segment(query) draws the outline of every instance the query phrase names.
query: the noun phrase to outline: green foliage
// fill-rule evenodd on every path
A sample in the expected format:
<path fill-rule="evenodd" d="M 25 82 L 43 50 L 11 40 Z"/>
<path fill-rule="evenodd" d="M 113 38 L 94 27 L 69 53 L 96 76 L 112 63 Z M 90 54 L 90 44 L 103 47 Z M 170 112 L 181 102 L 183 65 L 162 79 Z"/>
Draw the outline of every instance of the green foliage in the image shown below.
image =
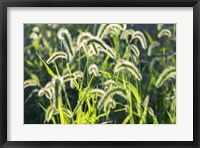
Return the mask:
<path fill-rule="evenodd" d="M 24 118 L 25 124 L 121 124 L 176 124 L 176 60 L 176 29 L 175 24 L 133 24 L 66 24 L 25 24 L 24 29 L 24 43 L 25 41 L 24 60 Z"/>

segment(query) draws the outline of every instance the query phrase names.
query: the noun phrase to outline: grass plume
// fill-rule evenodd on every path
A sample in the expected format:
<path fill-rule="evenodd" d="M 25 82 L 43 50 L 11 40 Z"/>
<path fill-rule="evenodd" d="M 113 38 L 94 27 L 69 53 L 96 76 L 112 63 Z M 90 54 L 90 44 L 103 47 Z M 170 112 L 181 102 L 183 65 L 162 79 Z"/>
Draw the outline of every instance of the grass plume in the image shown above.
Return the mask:
<path fill-rule="evenodd" d="M 156 82 L 155 86 L 158 88 L 162 86 L 164 82 L 170 79 L 171 78 L 175 78 L 176 74 L 176 68 L 173 66 L 169 66 L 169 67 L 163 70 L 163 71 L 159 76 Z"/>
<path fill-rule="evenodd" d="M 114 68 L 114 73 L 118 73 L 117 72 L 125 70 L 130 72 L 134 77 L 140 81 L 142 80 L 142 76 L 139 70 L 135 65 L 135 64 L 132 63 L 126 60 L 118 60 L 117 63 Z"/>

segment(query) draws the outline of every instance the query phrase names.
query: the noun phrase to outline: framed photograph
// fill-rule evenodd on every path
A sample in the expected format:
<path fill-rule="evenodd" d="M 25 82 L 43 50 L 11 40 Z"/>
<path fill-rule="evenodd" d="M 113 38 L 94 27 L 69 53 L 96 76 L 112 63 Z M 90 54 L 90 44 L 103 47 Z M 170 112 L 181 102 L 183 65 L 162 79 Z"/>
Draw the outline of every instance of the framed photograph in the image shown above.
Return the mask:
<path fill-rule="evenodd" d="M 58 0 L 31 0 L 27 1 L 19 0 L 3 0 L 0 4 L 0 33 L 0 74 L 1 78 L 0 97 L 1 108 L 0 113 L 0 144 L 1 148 L 8 147 L 88 147 L 170 147 L 200 147 L 199 126 L 200 115 L 199 90 L 199 62 L 200 8 L 199 0 L 166 0 L 162 1 L 156 0 L 128 0 L 106 1 L 100 0 L 96 1 L 88 0 Z"/>

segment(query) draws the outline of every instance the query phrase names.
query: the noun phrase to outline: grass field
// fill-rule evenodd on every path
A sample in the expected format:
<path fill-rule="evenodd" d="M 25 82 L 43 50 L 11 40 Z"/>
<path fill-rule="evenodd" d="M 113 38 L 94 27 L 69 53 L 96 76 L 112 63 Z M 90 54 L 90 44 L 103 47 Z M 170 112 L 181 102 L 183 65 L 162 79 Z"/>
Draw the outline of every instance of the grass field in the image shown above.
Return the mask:
<path fill-rule="evenodd" d="M 176 24 L 24 24 L 24 123 L 27 124 L 176 124 Z"/>

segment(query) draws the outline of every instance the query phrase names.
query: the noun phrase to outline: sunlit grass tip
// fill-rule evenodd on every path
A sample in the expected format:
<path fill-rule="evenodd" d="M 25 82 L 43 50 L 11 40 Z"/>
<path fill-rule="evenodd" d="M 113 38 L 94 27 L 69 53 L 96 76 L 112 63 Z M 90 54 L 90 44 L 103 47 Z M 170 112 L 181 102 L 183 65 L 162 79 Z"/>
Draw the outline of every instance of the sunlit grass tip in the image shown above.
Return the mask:
<path fill-rule="evenodd" d="M 171 78 L 175 78 L 176 76 L 176 68 L 173 66 L 169 66 L 169 67 L 164 69 L 163 71 L 159 76 L 156 82 L 155 86 L 158 88 L 162 86 L 164 82 L 170 79 Z"/>
<path fill-rule="evenodd" d="M 115 73 L 125 70 L 129 71 L 136 79 L 140 81 L 142 80 L 142 76 L 139 70 L 135 65 L 135 64 L 126 60 L 120 60 L 122 59 L 118 60 L 114 68 L 114 73 Z"/>
<path fill-rule="evenodd" d="M 96 76 L 96 77 L 100 76 L 100 74 L 98 68 L 96 64 L 91 64 L 88 69 L 89 74 L 92 75 Z"/>
<path fill-rule="evenodd" d="M 159 32 L 162 28 L 164 24 L 159 23 L 158 25 L 157 23 L 157 29 Z"/>
<path fill-rule="evenodd" d="M 53 88 L 53 84 L 51 80 L 50 82 L 48 82 L 45 86 L 46 89 Z"/>
<path fill-rule="evenodd" d="M 71 61 L 73 59 L 75 52 L 73 45 L 72 39 L 71 35 L 68 30 L 64 28 L 60 28 L 58 31 L 57 36 L 59 40 L 61 40 L 64 46 L 64 47 L 69 55 L 69 60 Z"/>
<path fill-rule="evenodd" d="M 160 46 L 160 43 L 156 41 L 155 41 L 151 43 L 148 49 L 148 51 L 147 55 L 150 56 L 152 55 L 152 49 L 158 46 Z"/>
<path fill-rule="evenodd" d="M 49 64 L 55 61 L 56 59 L 63 58 L 67 60 L 68 60 L 68 56 L 65 52 L 59 51 L 54 53 L 48 58 L 49 59 L 45 62 L 48 64 Z"/>
<path fill-rule="evenodd" d="M 129 42 L 133 39 L 135 32 L 135 30 L 131 29 L 127 29 L 123 31 L 120 37 L 120 39 L 127 40 L 128 40 L 129 36 L 131 37 L 129 41 Z"/>
<path fill-rule="evenodd" d="M 140 53 L 140 52 L 137 46 L 133 44 L 130 44 L 129 46 L 131 50 L 132 52 L 133 50 L 133 53 L 137 56 L 135 57 L 139 57 Z"/>
<path fill-rule="evenodd" d="M 128 40 L 130 44 L 134 39 L 138 39 L 140 42 L 143 49 L 146 49 L 147 47 L 147 43 L 146 38 L 142 32 L 140 31 L 136 31 L 132 29 L 128 29 L 126 30 L 121 34 L 120 38 L 126 40 L 127 41 Z"/>
<path fill-rule="evenodd" d="M 46 90 L 45 88 L 41 88 L 38 92 L 38 96 L 40 97 L 44 95 Z"/>
<path fill-rule="evenodd" d="M 114 80 L 110 79 L 109 79 L 104 82 L 103 83 L 105 91 L 106 90 L 113 86 L 113 87 L 117 86 L 116 82 Z"/>
<path fill-rule="evenodd" d="M 122 31 L 126 29 L 126 24 L 101 24 L 101 25 L 98 30 L 97 37 L 102 39 L 103 38 L 107 36 L 107 35 L 111 33 L 116 34 L 116 35 L 120 33 L 120 31 Z"/>
<path fill-rule="evenodd" d="M 135 31 L 134 35 L 134 39 L 137 38 L 140 42 L 142 46 L 143 49 L 147 49 L 147 43 L 146 39 L 144 35 L 141 31 Z"/>
<path fill-rule="evenodd" d="M 38 84 L 39 83 L 34 80 L 30 79 L 29 80 L 25 80 L 24 83 L 24 89 L 31 86 L 37 86 Z"/>
<path fill-rule="evenodd" d="M 128 99 L 125 97 L 129 94 L 128 93 L 124 88 L 119 86 L 120 87 L 114 87 L 108 90 L 103 97 L 102 97 L 98 103 L 97 107 L 100 109 L 103 107 L 104 103 L 108 101 L 110 97 L 111 99 L 115 94 L 116 96 L 116 94 L 121 96 L 125 99 Z"/>
<path fill-rule="evenodd" d="M 83 78 L 84 77 L 84 73 L 81 71 L 75 71 L 73 74 L 75 78 Z"/>
<path fill-rule="evenodd" d="M 84 42 L 86 39 L 94 37 L 91 33 L 87 32 L 82 32 L 78 35 L 77 40 L 77 45 L 79 46 L 84 43 Z"/>
<path fill-rule="evenodd" d="M 55 99 L 54 98 L 54 87 L 52 82 L 51 81 L 49 82 L 44 86 L 46 87 L 42 87 L 38 92 L 38 96 L 40 97 L 44 95 L 47 96 L 45 97 L 51 100 Z"/>
<path fill-rule="evenodd" d="M 38 26 L 34 26 L 36 27 L 33 27 L 32 31 L 38 33 L 40 32 L 40 30 Z"/>
<path fill-rule="evenodd" d="M 83 78 L 84 75 L 83 72 L 79 71 L 76 71 L 72 74 L 68 74 L 62 75 L 63 83 L 68 82 L 70 82 L 70 87 L 73 88 L 74 88 L 74 86 L 73 81 L 79 78 Z"/>
<path fill-rule="evenodd" d="M 51 90 L 53 89 L 48 89 L 44 87 L 40 89 L 38 93 L 39 98 L 40 97 L 44 95 L 47 97 L 45 98 L 51 99 L 49 100 L 54 99 L 53 94 L 54 96 L 54 91 Z"/>
<path fill-rule="evenodd" d="M 116 51 L 110 47 L 102 40 L 98 38 L 94 37 L 95 38 L 88 39 L 87 43 L 87 47 L 88 46 L 92 44 L 98 47 L 97 48 L 96 50 L 100 50 L 98 51 L 96 51 L 98 55 L 98 52 L 101 51 L 107 54 L 112 58 L 115 59 L 116 57 Z"/>
<path fill-rule="evenodd" d="M 50 122 L 50 121 L 52 117 L 56 111 L 56 108 L 52 105 L 50 105 L 47 109 L 45 115 L 45 122 Z"/>
<path fill-rule="evenodd" d="M 103 108 L 104 112 L 107 112 L 111 109 L 115 109 L 116 107 L 116 101 L 114 99 L 110 98 L 109 99 L 108 98 L 106 102 L 105 100 L 104 106 L 104 110 Z"/>
<path fill-rule="evenodd" d="M 55 103 L 56 108 L 58 108 L 59 99 L 61 99 L 60 95 L 61 96 L 62 85 L 63 83 L 63 78 L 59 76 L 57 76 L 53 78 L 52 81 L 54 87 L 54 91 Z"/>
<path fill-rule="evenodd" d="M 66 75 L 62 75 L 63 83 L 70 81 L 76 78 L 75 77 L 73 74 L 64 74 Z"/>
<path fill-rule="evenodd" d="M 97 88 L 92 89 L 90 91 L 91 95 L 98 96 L 99 97 L 103 97 L 104 96 L 106 92 L 104 90 Z"/>
<path fill-rule="evenodd" d="M 31 39 L 38 39 L 39 36 L 38 35 L 36 32 L 32 32 L 29 37 Z"/>
<path fill-rule="evenodd" d="M 164 36 L 166 36 L 170 38 L 172 37 L 172 34 L 170 30 L 168 29 L 162 29 L 158 34 L 158 38 L 160 38 Z"/>
<path fill-rule="evenodd" d="M 116 85 L 116 82 L 114 80 L 110 79 L 107 80 L 102 84 L 107 85 Z"/>

